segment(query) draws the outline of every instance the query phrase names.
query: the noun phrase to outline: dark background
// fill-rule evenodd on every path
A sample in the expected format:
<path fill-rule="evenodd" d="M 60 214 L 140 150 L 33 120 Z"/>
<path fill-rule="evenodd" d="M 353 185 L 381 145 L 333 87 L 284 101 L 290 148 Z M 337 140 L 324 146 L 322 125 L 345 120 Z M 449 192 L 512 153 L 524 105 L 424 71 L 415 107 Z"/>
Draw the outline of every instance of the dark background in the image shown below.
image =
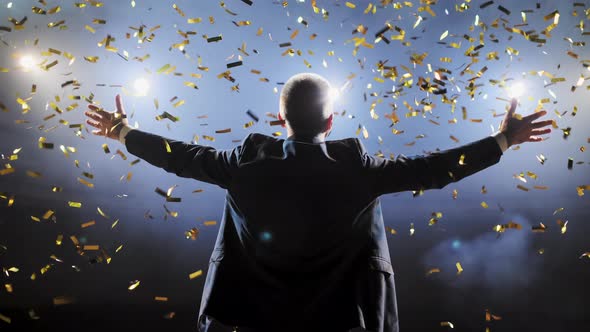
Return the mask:
<path fill-rule="evenodd" d="M 0 319 L 0 330 L 189 330 L 195 328 L 204 276 L 189 280 L 189 274 L 202 268 L 204 273 L 219 225 L 205 226 L 204 221 L 220 221 L 224 199 L 223 189 L 164 173 L 142 161 L 135 165 L 122 145 L 68 126 L 84 122 L 85 99 L 94 93 L 94 100 L 113 110 L 115 94 L 122 93 L 133 126 L 168 137 L 210 145 L 220 149 L 232 148 L 250 132 L 287 134 L 281 127 L 269 126 L 267 112 L 276 113 L 281 83 L 297 72 L 312 71 L 327 77 L 340 92 L 332 140 L 358 135 L 371 153 L 414 155 L 452 147 L 484 137 L 497 130 L 512 85 L 519 81 L 525 88 L 518 112 L 524 115 L 533 111 L 541 100 L 557 126 L 543 143 L 530 143 L 506 151 L 500 163 L 458 183 L 417 197 L 408 192 L 381 197 L 385 224 L 398 232 L 388 237 L 395 274 L 402 331 L 445 331 L 440 322 L 451 321 L 457 331 L 585 331 L 589 329 L 590 259 L 580 256 L 589 250 L 589 195 L 579 196 L 576 187 L 590 184 L 588 149 L 590 114 L 588 107 L 588 39 L 579 23 L 587 24 L 588 1 L 499 1 L 480 9 L 486 1 L 473 1 L 461 12 L 461 1 L 441 1 L 430 6 L 436 17 L 429 14 L 417 0 L 396 10 L 392 3 L 376 2 L 377 13 L 363 13 L 369 2 L 356 0 L 354 10 L 341 1 L 318 1 L 318 6 L 330 12 L 327 19 L 313 12 L 310 1 L 254 1 L 252 7 L 238 0 L 224 2 L 231 15 L 215 1 L 175 1 L 186 16 L 182 17 L 168 1 L 106 1 L 102 7 L 76 7 L 74 1 L 12 1 L 0 0 L 0 26 L 11 27 L 11 32 L 0 32 L 0 101 L 8 111 L 0 111 L 0 148 L 2 169 L 13 167 L 16 172 L 0 176 L 0 314 L 11 319 L 10 325 Z M 418 77 L 433 79 L 439 68 L 449 69 L 446 97 L 456 99 L 456 109 L 442 102 L 442 96 L 420 90 Z M 388 22 L 405 30 L 405 41 L 375 42 L 375 34 Z M 380 83 L 377 62 L 384 61 L 398 69 L 398 78 Z M 353 32 L 360 23 L 368 28 L 365 41 L 374 48 L 360 46 L 354 56 Z M 146 31 L 160 24 L 152 41 L 138 43 L 134 33 L 143 24 Z M 505 29 L 515 27 L 547 39 L 542 45 Z M 169 202 L 153 191 L 178 185 L 171 196 L 183 198 L 180 203 Z M 151 84 L 146 97 L 134 91 L 134 80 L 143 77 Z M 235 82 L 216 77 L 241 56 L 244 65 L 230 69 Z M 103 251 L 77 251 L 69 236 L 75 236 L 81 244 L 98 245 Z M 557 9 L 560 14 L 558 25 L 547 35 L 540 34 L 555 18 L 543 19 Z M 177 32 L 196 31 L 183 51 L 170 46 L 186 39 Z M 478 46 L 480 32 L 485 40 L 477 58 L 464 55 L 470 46 Z M 114 36 L 115 53 L 96 45 L 108 35 Z M 46 16 L 30 12 L 32 5 L 47 10 L 60 5 L 60 12 Z M 495 233 L 493 226 L 513 221 L 523 227 Z M 394 136 L 388 115 L 396 108 L 400 120 L 393 128 L 404 132 Z M 25 54 L 33 57 L 35 65 L 27 70 L 19 64 Z M 19 20 L 27 16 L 24 30 L 16 30 L 8 17 Z M 176 122 L 154 118 L 165 111 L 181 118 Z M 247 110 L 251 110 L 260 120 L 247 129 Z M 187 239 L 184 233 L 195 226 L 200 231 L 197 240 Z M 54 149 L 39 149 L 40 136 L 55 144 Z M 466 86 L 485 67 L 473 84 L 478 84 L 472 99 Z M 73 54 L 75 61 L 54 53 L 45 54 L 49 48 Z M 60 62 L 46 71 L 37 65 L 45 60 Z M 548 227 L 544 233 L 533 233 L 531 227 L 541 222 Z M 434 212 L 444 213 L 436 225 L 427 225 Z M 431 112 L 414 102 L 423 100 L 435 104 Z M 166 64 L 177 67 L 169 75 L 157 71 Z M 55 297 L 70 297 L 70 304 L 54 305 Z M 17 98 L 28 99 L 29 112 L 23 112 Z M 278 45 L 290 41 L 294 56 L 282 55 L 288 48 Z M 427 53 L 422 64 L 412 62 L 411 57 Z M 208 43 L 205 38 L 222 34 L 221 42 Z M 77 148 L 66 157 L 59 146 Z M 53 101 L 64 111 L 59 115 L 48 104 Z M 67 201 L 82 202 L 82 208 L 69 208 Z M 187 18 L 202 17 L 202 23 L 188 24 Z M 86 62 L 83 56 L 99 56 L 97 63 Z M 564 235 L 557 221 L 569 221 Z M 92 189 L 80 183 L 78 177 L 95 184 Z M 404 101 L 420 114 L 411 117 Z M 215 134 L 215 130 L 233 128 L 229 134 Z M 460 261 L 464 271 L 458 276 L 455 263 Z M 58 27 L 48 28 L 47 23 L 66 21 Z M 52 218 L 41 219 L 48 209 L 54 211 Z M 96 225 L 82 229 L 81 224 L 94 220 Z M 127 290 L 136 279 L 141 282 L 135 290 Z M 497 52 L 498 60 L 485 58 L 491 52 Z M 186 81 L 195 82 L 199 90 L 184 85 Z M 154 301 L 155 296 L 169 297 L 167 302 Z M 361 126 L 367 129 L 368 137 L 356 131 Z M 233 22 L 248 21 L 252 24 L 238 27 Z M 377 120 L 369 114 L 374 101 Z M 541 153 L 547 158 L 543 165 L 536 159 Z M 498 319 L 486 320 L 486 309 Z M 571 170 L 566 166 L 569 157 L 575 160 Z M 518 55 L 507 53 L 508 46 L 519 51 Z M 551 77 L 565 78 L 565 82 L 551 82 Z M 94 19 L 105 19 L 107 24 L 93 24 Z M 150 55 L 143 63 L 132 58 Z M 104 153 L 102 143 L 107 143 L 111 153 Z M 116 154 L 117 148 L 126 154 L 127 160 Z M 245 43 L 247 56 L 237 50 Z M 56 244 L 57 235 L 64 235 L 61 245 Z M 276 195 L 287 189 L 277 184 Z M 307 27 L 297 21 L 300 16 L 308 22 Z M 71 79 L 80 84 L 61 86 Z M 510 11 L 509 15 L 498 9 L 499 4 Z M 424 19 L 414 29 L 418 14 Z M 62 187 L 62 192 L 52 192 L 52 186 Z M 530 189 L 526 192 L 517 188 L 518 183 Z M 173 107 L 178 100 L 186 100 L 184 105 Z M 532 188 L 547 185 L 547 191 Z M 400 33 L 390 30 L 385 37 Z M 463 35 L 476 39 L 471 44 Z M 516 178 L 521 172 L 526 183 Z M 230 88 L 239 83 L 239 92 Z M 166 209 L 179 213 L 175 218 Z M 582 84 L 572 91 L 582 76 Z M 91 180 L 83 172 L 93 173 Z"/>

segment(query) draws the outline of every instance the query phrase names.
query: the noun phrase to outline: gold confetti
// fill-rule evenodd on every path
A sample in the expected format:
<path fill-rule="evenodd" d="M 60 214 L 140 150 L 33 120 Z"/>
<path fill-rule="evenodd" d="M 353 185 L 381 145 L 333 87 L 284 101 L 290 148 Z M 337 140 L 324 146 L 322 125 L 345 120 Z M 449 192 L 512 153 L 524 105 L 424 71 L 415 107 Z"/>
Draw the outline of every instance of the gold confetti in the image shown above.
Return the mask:
<path fill-rule="evenodd" d="M 448 321 L 443 321 L 445 322 L 440 322 L 440 326 L 447 327 L 447 326 L 451 328 L 452 330 L 454 327 L 453 323 L 452 323 Z"/>
<path fill-rule="evenodd" d="M 84 59 L 89 62 L 94 63 L 96 63 L 99 59 L 99 57 L 97 56 L 84 56 Z"/>
<path fill-rule="evenodd" d="M 199 270 L 194 272 L 190 274 L 189 275 L 189 279 L 191 280 L 196 278 L 202 275 L 203 273 L 203 271 L 201 270 Z"/>
<path fill-rule="evenodd" d="M 90 220 L 92 221 L 89 221 L 85 223 L 81 224 L 81 228 L 85 228 L 95 225 L 95 221 L 94 220 Z"/>
<path fill-rule="evenodd" d="M 140 282 L 139 280 L 134 280 L 136 281 L 132 281 L 130 287 L 129 285 L 128 290 L 132 291 L 133 290 L 137 288 L 139 286 Z"/>
<path fill-rule="evenodd" d="M 59 296 L 53 298 L 53 303 L 55 306 L 62 305 L 70 304 L 74 302 L 74 298 L 66 296 Z"/>
<path fill-rule="evenodd" d="M 11 322 L 11 318 L 2 314 L 0 314 L 0 320 L 4 321 L 5 323 L 10 324 Z"/>
<path fill-rule="evenodd" d="M 107 219 L 110 217 L 103 211 L 102 210 L 100 207 L 97 207 L 97 212 L 103 217 Z"/>
<path fill-rule="evenodd" d="M 13 288 L 12 284 L 5 284 L 5 288 L 8 293 L 12 293 L 13 292 Z"/>
<path fill-rule="evenodd" d="M 42 219 L 46 220 L 50 218 L 54 213 L 54 211 L 53 210 L 50 210 L 46 211 L 44 215 L 43 214 Z"/>
<path fill-rule="evenodd" d="M 457 274 L 458 275 L 462 273 L 463 271 L 463 269 L 460 262 L 456 262 Z"/>
<path fill-rule="evenodd" d="M 438 268 L 431 268 L 428 272 L 427 270 L 426 276 L 428 276 L 434 273 L 440 273 L 440 269 Z"/>
<path fill-rule="evenodd" d="M 559 218 L 556 222 L 560 227 L 561 234 L 565 234 L 567 231 L 567 227 L 568 221 L 566 220 L 564 221 L 560 219 Z"/>
<path fill-rule="evenodd" d="M 165 138 L 164 140 L 165 148 L 167 153 L 171 153 L 172 151 L 170 146 L 167 140 Z"/>
<path fill-rule="evenodd" d="M 488 208 L 488 204 L 484 201 L 482 201 L 480 205 L 484 208 Z"/>
<path fill-rule="evenodd" d="M 69 207 L 77 208 L 81 208 L 82 204 L 81 202 L 69 201 L 68 202 Z"/>
<path fill-rule="evenodd" d="M 533 225 L 532 227 L 532 231 L 535 232 L 545 232 L 546 228 L 546 226 L 541 222 L 540 221 L 539 225 Z"/>
<path fill-rule="evenodd" d="M 168 297 L 156 296 L 154 298 L 155 301 L 163 302 L 167 302 L 168 301 Z"/>
<path fill-rule="evenodd" d="M 196 228 L 192 228 L 184 233 L 186 234 L 185 235 L 186 239 L 196 240 L 199 234 L 199 230 Z"/>

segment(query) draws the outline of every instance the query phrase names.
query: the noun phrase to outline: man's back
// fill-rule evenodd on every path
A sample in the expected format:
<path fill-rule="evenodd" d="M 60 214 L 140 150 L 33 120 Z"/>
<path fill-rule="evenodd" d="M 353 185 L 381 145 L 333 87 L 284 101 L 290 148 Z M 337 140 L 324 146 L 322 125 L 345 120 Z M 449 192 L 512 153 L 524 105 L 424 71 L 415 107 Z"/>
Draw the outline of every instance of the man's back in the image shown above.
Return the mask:
<path fill-rule="evenodd" d="M 372 195 L 363 176 L 361 157 L 356 139 L 311 143 L 275 139 L 268 136 L 253 134 L 244 141 L 239 160 L 228 189 L 228 208 L 224 218 L 225 228 L 219 235 L 216 250 L 223 253 L 226 274 L 221 267 L 216 277 L 210 274 L 209 279 L 220 281 L 231 279 L 226 285 L 211 289 L 212 295 L 217 291 L 225 293 L 217 307 L 214 298 L 207 304 L 204 300 L 205 312 L 221 320 L 230 312 L 239 312 L 244 317 L 232 324 L 250 326 L 275 325 L 289 321 L 308 327 L 324 320 L 333 328 L 340 323 L 343 330 L 355 326 L 356 305 L 355 294 L 345 289 L 354 289 L 355 270 L 363 267 L 355 264 L 363 251 L 369 249 L 371 238 L 371 218 L 358 219 L 358 215 L 374 213 L 369 205 L 376 197 Z M 234 303 L 235 307 L 230 309 L 225 296 L 240 296 Z M 389 261 L 388 250 L 384 250 L 384 259 Z"/>

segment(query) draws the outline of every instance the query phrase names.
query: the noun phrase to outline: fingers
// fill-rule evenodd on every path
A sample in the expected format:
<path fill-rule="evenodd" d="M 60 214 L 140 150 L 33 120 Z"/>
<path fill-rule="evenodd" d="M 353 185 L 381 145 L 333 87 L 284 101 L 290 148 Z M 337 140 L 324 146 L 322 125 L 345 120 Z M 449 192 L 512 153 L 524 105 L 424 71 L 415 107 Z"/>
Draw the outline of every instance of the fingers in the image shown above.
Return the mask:
<path fill-rule="evenodd" d="M 531 123 L 531 127 L 534 129 L 541 128 L 547 126 L 552 125 L 553 121 L 551 120 L 545 120 L 547 121 L 542 121 Z"/>
<path fill-rule="evenodd" d="M 104 135 L 102 130 L 100 130 L 96 129 L 98 130 L 94 130 L 93 129 L 92 134 L 100 136 L 106 136 Z"/>
<path fill-rule="evenodd" d="M 526 141 L 529 142 L 539 142 L 543 141 L 543 138 L 536 136 L 532 136 Z"/>
<path fill-rule="evenodd" d="M 115 100 L 116 104 L 117 112 L 121 114 L 126 114 L 126 113 L 123 106 L 121 94 L 117 94 Z"/>
<path fill-rule="evenodd" d="M 523 117 L 523 120 L 529 121 L 533 121 L 547 114 L 547 112 L 543 110 L 544 111 L 537 112 L 529 115 L 525 117 Z"/>
<path fill-rule="evenodd" d="M 98 121 L 102 119 L 102 116 L 95 112 L 86 111 L 85 114 L 85 115 L 94 120 L 96 120 Z"/>
<path fill-rule="evenodd" d="M 102 128 L 99 122 L 98 122 L 91 120 L 87 120 L 86 123 L 91 126 L 99 129 L 103 129 Z"/>
<path fill-rule="evenodd" d="M 510 109 L 509 109 L 507 117 L 512 117 L 514 114 L 518 103 L 516 98 L 512 98 L 511 101 Z"/>
<path fill-rule="evenodd" d="M 533 130 L 531 131 L 531 135 L 535 135 L 536 136 L 550 133 L 551 131 L 551 129 L 547 128 L 549 129 L 537 130 Z"/>

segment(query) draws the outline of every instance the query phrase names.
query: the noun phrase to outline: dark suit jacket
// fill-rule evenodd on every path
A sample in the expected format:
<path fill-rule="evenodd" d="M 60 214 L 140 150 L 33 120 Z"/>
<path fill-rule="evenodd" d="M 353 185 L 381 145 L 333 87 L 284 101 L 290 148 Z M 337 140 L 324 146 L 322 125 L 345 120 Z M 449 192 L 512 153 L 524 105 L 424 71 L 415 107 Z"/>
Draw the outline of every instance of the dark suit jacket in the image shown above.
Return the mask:
<path fill-rule="evenodd" d="M 402 191 L 441 188 L 498 162 L 503 153 L 493 137 L 488 137 L 464 146 L 411 159 L 401 155 L 393 161 L 368 155 L 359 139 L 351 138 L 321 143 L 310 143 L 280 139 L 256 133 L 248 135 L 239 146 L 231 150 L 223 150 L 166 139 L 171 149 L 168 154 L 162 137 L 133 129 L 126 137 L 126 146 L 129 152 L 169 172 L 217 185 L 227 190 L 225 206 L 215 247 L 211 256 L 200 307 L 199 328 L 205 332 L 212 318 L 227 325 L 250 327 L 258 331 L 344 331 L 359 326 L 371 331 L 388 332 L 398 331 L 398 322 L 394 278 L 379 199 L 380 195 Z M 458 162 L 463 154 L 463 166 Z"/>

